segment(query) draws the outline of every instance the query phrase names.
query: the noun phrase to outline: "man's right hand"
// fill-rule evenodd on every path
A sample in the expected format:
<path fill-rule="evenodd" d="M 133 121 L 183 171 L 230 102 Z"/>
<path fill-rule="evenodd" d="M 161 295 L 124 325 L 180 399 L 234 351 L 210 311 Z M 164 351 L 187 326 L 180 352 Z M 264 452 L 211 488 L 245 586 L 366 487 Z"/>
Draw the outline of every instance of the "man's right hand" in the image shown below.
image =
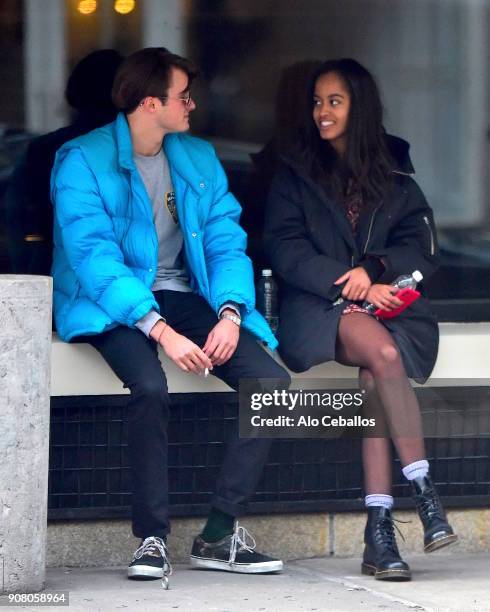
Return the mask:
<path fill-rule="evenodd" d="M 212 370 L 213 366 L 211 361 L 207 355 L 194 343 L 184 336 L 178 333 L 166 323 L 160 321 L 151 329 L 150 336 L 162 346 L 167 356 L 180 368 L 186 372 L 193 372 L 198 375 L 204 373 L 204 369 Z"/>

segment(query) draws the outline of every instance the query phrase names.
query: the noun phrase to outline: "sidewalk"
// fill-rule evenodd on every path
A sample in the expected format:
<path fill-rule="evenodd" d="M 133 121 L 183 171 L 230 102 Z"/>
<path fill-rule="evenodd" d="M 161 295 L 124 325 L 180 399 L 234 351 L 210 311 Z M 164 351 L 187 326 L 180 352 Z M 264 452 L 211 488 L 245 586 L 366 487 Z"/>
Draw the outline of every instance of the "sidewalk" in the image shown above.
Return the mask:
<path fill-rule="evenodd" d="M 67 569 L 49 569 L 47 573 L 47 591 L 62 590 L 70 592 L 70 608 L 22 606 L 4 609 L 19 610 L 35 610 L 107 612 L 119 610 L 143 611 L 174 610 L 181 612 L 216 611 L 220 612 L 319 611 L 327 610 L 333 612 L 384 611 L 481 612 L 490 611 L 490 555 L 440 554 L 406 557 L 413 571 L 413 581 L 406 583 L 382 582 L 359 574 L 359 559 L 322 558 L 287 562 L 284 573 L 277 575 L 239 575 L 230 573 L 192 570 L 183 565 L 175 566 L 168 592 L 162 589 L 160 581 L 142 582 L 128 581 L 125 577 L 125 568 Z"/>

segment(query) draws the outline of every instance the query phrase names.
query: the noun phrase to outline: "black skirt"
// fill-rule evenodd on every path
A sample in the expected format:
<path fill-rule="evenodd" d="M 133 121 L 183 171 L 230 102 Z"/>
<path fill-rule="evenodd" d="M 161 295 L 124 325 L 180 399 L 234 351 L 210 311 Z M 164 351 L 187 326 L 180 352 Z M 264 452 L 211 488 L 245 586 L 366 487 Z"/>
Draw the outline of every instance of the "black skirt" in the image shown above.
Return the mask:
<path fill-rule="evenodd" d="M 278 332 L 279 352 L 286 365 L 294 372 L 303 372 L 316 365 L 334 360 L 339 321 L 344 309 L 349 302 L 334 305 L 329 301 L 313 294 L 291 289 L 283 298 L 280 313 L 280 324 Z M 437 359 L 439 336 L 437 320 L 431 312 L 428 300 L 422 297 L 395 318 L 380 321 L 388 330 L 399 349 L 408 376 L 421 383 L 425 382 L 430 375 Z"/>

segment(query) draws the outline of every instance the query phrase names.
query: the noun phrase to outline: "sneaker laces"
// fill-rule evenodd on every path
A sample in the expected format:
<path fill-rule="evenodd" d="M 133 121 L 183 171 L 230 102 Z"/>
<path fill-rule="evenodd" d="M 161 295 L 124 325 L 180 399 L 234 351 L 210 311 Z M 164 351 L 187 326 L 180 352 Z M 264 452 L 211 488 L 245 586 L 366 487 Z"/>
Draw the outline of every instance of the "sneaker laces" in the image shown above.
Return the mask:
<path fill-rule="evenodd" d="M 256 546 L 256 542 L 254 538 L 246 528 L 238 524 L 238 521 L 231 539 L 231 544 L 229 562 L 230 565 L 234 563 L 237 554 L 240 550 L 244 550 L 248 552 L 253 552 Z"/>
<path fill-rule="evenodd" d="M 169 590 L 169 576 L 173 574 L 173 569 L 169 560 L 167 546 L 162 538 L 152 536 L 145 539 L 140 547 L 134 552 L 134 559 L 138 559 L 146 555 L 158 556 L 154 553 L 158 553 L 163 559 L 163 567 L 162 588 Z"/>

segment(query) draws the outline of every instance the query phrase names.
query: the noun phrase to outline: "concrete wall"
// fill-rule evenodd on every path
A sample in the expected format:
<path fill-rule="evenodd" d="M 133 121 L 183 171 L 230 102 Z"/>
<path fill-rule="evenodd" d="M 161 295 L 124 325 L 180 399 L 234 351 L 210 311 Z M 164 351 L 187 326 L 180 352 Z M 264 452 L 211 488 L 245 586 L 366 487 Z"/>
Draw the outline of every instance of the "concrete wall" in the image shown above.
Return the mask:
<path fill-rule="evenodd" d="M 47 277 L 0 275 L 0 591 L 9 593 L 38 591 L 44 587 L 45 567 L 47 502 L 49 443 L 51 320 L 52 279 Z"/>

